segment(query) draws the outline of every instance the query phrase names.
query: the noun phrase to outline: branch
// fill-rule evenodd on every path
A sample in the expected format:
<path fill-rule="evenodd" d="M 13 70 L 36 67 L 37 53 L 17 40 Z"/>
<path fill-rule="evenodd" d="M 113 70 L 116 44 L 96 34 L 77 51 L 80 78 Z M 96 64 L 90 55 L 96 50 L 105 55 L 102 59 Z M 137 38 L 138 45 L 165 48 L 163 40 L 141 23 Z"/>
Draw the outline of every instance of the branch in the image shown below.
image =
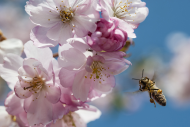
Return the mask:
<path fill-rule="evenodd" d="M 54 53 L 53 56 L 54 58 L 59 56 L 58 53 Z"/>
<path fill-rule="evenodd" d="M 0 31 L 0 42 L 4 40 L 6 40 L 6 38 L 3 34 L 1 30 Z"/>

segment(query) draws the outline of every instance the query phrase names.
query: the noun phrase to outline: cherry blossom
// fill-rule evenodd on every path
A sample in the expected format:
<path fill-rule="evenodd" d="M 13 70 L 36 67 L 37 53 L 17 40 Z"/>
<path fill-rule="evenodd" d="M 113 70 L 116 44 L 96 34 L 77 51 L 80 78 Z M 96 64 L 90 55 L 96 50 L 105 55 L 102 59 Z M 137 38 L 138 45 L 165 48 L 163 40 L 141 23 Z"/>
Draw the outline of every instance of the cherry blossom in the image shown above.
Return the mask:
<path fill-rule="evenodd" d="M 24 101 L 23 106 L 24 109 L 27 113 L 27 117 L 29 125 L 33 126 L 33 125 L 42 123 L 43 125 L 50 123 L 52 120 L 57 118 L 59 116 L 54 116 L 53 111 L 54 106 L 58 103 L 60 99 L 61 91 L 59 85 L 56 83 L 54 70 L 53 65 L 53 59 L 51 50 L 48 48 L 39 49 L 32 44 L 34 43 L 30 41 L 25 44 L 24 49 L 25 55 L 26 53 L 27 58 L 24 59 L 16 55 L 12 54 L 7 54 L 4 59 L 3 65 L 1 65 L 1 69 L 0 70 L 1 76 L 9 85 L 12 89 L 14 88 L 16 96 Z M 47 106 L 42 106 L 45 105 Z"/>
<path fill-rule="evenodd" d="M 92 108 L 96 111 L 83 110 L 79 110 L 74 112 L 70 112 L 63 116 L 64 117 L 58 120 L 54 123 L 49 124 L 50 127 L 74 127 L 72 126 L 79 127 L 84 127 L 88 126 L 86 124 L 100 117 L 101 113 L 100 110 L 99 110 L 96 108 L 91 106 L 91 108 Z"/>
<path fill-rule="evenodd" d="M 90 32 L 94 32 L 96 29 L 96 24 L 95 24 L 100 18 L 99 14 L 100 8 L 101 7 L 97 4 L 97 0 L 68 0 L 70 1 L 64 0 L 52 0 L 42 1 L 38 0 L 36 1 L 32 0 L 28 0 L 27 5 L 25 7 L 26 12 L 30 15 L 30 18 L 33 23 L 37 25 L 32 31 L 31 36 L 31 38 L 34 42 L 34 44 L 40 47 L 50 46 L 54 46 L 58 43 L 62 45 L 62 44 L 66 43 L 66 40 L 70 38 L 74 37 L 75 33 L 78 37 L 83 37 L 87 35 L 89 31 Z M 44 42 L 40 41 L 42 40 L 47 40 Z"/>
<path fill-rule="evenodd" d="M 100 2 L 102 9 L 102 17 L 107 20 L 115 18 L 119 21 L 119 28 L 120 28 L 127 32 L 129 37 L 132 38 L 136 38 L 136 35 L 134 34 L 132 29 L 133 29 L 137 28 L 140 23 L 144 21 L 148 14 L 148 8 L 146 7 L 146 3 L 141 1 L 142 0 L 100 0 Z"/>
<path fill-rule="evenodd" d="M 110 51 L 108 52 L 115 51 L 119 51 L 125 44 L 127 40 L 127 36 L 128 37 L 126 32 L 122 30 L 117 27 L 118 26 L 118 22 L 116 21 L 109 21 L 109 22 L 104 19 L 101 19 L 101 20 L 97 22 L 97 28 L 95 32 L 91 34 L 91 37 L 92 41 L 88 41 L 89 46 L 94 50 L 97 51 Z"/>
<path fill-rule="evenodd" d="M 60 71 L 59 76 L 61 85 L 64 87 L 72 89 L 74 96 L 82 101 L 93 98 L 97 96 L 101 96 L 103 93 L 107 93 L 110 92 L 115 85 L 115 80 L 114 75 L 116 75 L 122 72 L 128 68 L 131 63 L 127 60 L 122 57 L 126 54 L 122 52 L 96 52 L 90 49 L 90 47 L 86 44 L 87 39 L 75 38 L 77 39 L 70 39 L 70 44 L 64 45 L 60 48 L 59 61 L 59 65 L 63 67 Z"/>

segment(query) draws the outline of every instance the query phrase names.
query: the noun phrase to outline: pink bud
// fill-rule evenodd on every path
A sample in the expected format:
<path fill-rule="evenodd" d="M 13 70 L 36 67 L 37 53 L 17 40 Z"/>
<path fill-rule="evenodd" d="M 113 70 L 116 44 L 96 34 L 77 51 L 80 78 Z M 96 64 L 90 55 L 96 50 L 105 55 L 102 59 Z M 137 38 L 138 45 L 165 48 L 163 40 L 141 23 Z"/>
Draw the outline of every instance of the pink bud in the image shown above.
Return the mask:
<path fill-rule="evenodd" d="M 101 19 L 98 23 L 97 21 L 97 28 L 95 32 L 91 34 L 91 41 L 88 42 L 89 45 L 93 50 L 98 51 L 104 51 L 111 52 L 120 50 L 125 44 L 127 40 L 128 37 L 126 32 L 121 29 L 118 28 L 118 24 L 117 21 L 106 21 L 105 19 Z"/>

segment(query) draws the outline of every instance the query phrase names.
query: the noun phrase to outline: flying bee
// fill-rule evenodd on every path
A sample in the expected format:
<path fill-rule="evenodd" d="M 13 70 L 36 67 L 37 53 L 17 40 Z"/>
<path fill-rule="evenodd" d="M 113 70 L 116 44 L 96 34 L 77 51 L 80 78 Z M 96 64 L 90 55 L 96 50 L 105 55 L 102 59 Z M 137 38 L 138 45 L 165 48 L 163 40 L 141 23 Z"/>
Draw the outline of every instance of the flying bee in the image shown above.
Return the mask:
<path fill-rule="evenodd" d="M 140 88 L 139 86 L 139 91 L 143 91 L 141 92 L 147 91 L 149 92 L 150 100 L 151 103 L 155 103 L 154 104 L 156 108 L 156 104 L 155 101 L 162 106 L 166 106 L 166 99 L 162 92 L 162 90 L 158 88 L 152 78 L 152 80 L 151 80 L 147 77 L 143 77 L 144 69 L 142 71 L 142 78 L 140 79 L 134 79 L 133 77 L 133 80 L 139 80 L 139 84 Z"/>

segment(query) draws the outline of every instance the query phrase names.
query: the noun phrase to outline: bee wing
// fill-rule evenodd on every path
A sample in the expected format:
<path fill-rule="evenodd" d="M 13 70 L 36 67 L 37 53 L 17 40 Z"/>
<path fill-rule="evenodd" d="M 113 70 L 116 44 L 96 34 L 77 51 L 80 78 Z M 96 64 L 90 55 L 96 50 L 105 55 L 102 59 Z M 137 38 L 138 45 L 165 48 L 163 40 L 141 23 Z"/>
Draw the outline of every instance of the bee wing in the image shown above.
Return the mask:
<path fill-rule="evenodd" d="M 155 72 L 154 73 L 154 74 L 151 80 L 154 81 L 155 80 L 157 76 Z"/>
<path fill-rule="evenodd" d="M 130 92 L 126 92 L 126 94 L 136 94 L 144 91 L 136 90 L 138 91 Z"/>

